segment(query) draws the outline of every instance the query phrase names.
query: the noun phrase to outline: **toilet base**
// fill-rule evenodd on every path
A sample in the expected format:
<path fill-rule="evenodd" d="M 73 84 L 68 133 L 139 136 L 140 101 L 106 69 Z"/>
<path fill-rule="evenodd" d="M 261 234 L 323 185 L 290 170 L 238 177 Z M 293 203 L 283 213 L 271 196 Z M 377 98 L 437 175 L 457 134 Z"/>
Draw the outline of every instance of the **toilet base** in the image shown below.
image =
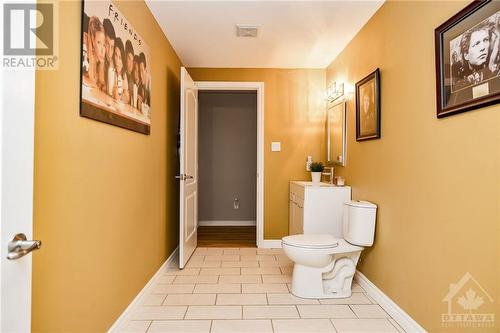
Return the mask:
<path fill-rule="evenodd" d="M 298 264 L 294 264 L 291 293 L 296 296 L 302 298 L 324 299 L 327 298 L 349 298 L 352 294 L 351 286 L 354 274 L 356 270 L 356 265 L 361 251 L 352 253 L 345 255 L 339 258 L 333 258 L 332 263 L 323 268 L 310 267 Z"/>

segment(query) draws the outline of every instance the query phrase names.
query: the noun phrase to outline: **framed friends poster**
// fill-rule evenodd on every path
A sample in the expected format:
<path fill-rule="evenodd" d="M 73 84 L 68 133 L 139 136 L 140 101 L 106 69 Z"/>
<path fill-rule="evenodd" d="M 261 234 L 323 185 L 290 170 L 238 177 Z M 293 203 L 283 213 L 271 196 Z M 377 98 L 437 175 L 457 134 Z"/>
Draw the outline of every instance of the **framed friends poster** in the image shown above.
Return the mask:
<path fill-rule="evenodd" d="M 150 49 L 140 34 L 121 12 L 112 1 L 83 1 L 82 10 L 81 53 L 80 115 L 89 118 L 146 134 L 150 134 L 151 124 L 151 56 Z"/>
<path fill-rule="evenodd" d="M 499 50 L 500 36 L 500 1 L 486 1 L 482 0 L 473 2 L 440 26 L 435 31 L 437 117 L 440 118 L 494 104 L 500 102 L 500 54 Z"/>

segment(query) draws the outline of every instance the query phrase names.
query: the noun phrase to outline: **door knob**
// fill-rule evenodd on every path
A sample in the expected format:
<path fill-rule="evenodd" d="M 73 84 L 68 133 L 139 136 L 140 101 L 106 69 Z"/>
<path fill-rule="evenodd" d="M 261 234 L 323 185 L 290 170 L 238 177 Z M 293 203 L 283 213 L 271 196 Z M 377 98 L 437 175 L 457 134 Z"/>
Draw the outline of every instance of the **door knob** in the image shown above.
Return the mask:
<path fill-rule="evenodd" d="M 8 252 L 7 259 L 12 260 L 18 259 L 33 251 L 41 248 L 42 242 L 38 240 L 27 240 L 26 235 L 22 233 L 18 233 L 8 244 Z"/>

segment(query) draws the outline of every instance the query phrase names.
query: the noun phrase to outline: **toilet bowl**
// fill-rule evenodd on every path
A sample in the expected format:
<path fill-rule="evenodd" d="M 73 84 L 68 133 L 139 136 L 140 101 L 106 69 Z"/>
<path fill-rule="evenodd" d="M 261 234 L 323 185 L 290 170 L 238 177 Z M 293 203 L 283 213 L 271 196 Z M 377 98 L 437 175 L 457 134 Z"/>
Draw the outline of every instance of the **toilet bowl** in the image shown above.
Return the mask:
<path fill-rule="evenodd" d="M 330 234 L 302 234 L 287 236 L 282 239 L 282 247 L 285 253 L 294 263 L 291 292 L 296 296 L 304 298 L 343 298 L 350 297 L 352 281 L 361 252 L 365 247 L 373 244 L 375 221 L 376 205 L 365 201 L 351 201 L 344 204 L 343 221 L 343 238 L 338 238 Z"/>

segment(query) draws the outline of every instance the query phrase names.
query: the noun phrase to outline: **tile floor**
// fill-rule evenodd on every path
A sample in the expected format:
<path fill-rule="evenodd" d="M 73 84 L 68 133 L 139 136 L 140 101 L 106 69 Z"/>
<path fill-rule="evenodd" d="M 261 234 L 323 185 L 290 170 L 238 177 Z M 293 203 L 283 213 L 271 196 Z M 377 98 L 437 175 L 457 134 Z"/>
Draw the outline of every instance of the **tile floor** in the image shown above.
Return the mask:
<path fill-rule="evenodd" d="M 274 333 L 289 332 L 368 332 L 372 333 L 393 332 L 404 332 L 394 320 L 357 284 L 353 284 L 353 295 L 346 299 L 303 299 L 295 297 L 290 293 L 292 264 L 280 249 L 232 248 L 197 248 L 184 270 L 168 268 L 161 272 L 153 284 L 130 312 L 122 326 L 118 328 L 118 332 L 232 332 Z"/>

